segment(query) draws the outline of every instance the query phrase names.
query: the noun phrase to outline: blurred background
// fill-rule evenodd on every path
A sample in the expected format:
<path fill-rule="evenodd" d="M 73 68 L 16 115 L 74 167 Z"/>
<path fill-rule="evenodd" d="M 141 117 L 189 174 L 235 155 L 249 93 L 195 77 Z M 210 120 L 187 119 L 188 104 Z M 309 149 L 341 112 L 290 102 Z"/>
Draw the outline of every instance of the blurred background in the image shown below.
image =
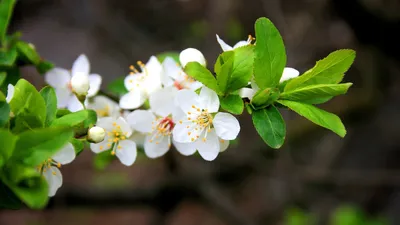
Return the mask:
<path fill-rule="evenodd" d="M 258 17 L 264 16 L 270 18 L 282 33 L 287 49 L 288 65 L 303 72 L 310 68 L 320 59 L 337 49 L 350 48 L 357 50 L 356 62 L 345 76 L 345 81 L 354 83 L 348 94 L 334 99 L 320 107 L 340 115 L 349 132 L 344 139 L 290 112 L 283 112 L 287 123 L 288 134 L 285 145 L 279 150 L 269 149 L 257 135 L 247 114 L 240 117 L 242 129 L 239 140 L 213 162 L 206 162 L 197 156 L 185 157 L 174 151 L 155 161 L 141 156 L 132 167 L 126 168 L 116 161 L 103 170 L 94 169 L 92 151 L 84 151 L 73 163 L 62 168 L 64 183 L 45 211 L 20 210 L 16 211 L 0 211 L 0 225 L 67 225 L 71 224 L 100 225 L 118 224 L 151 225 L 239 225 L 243 224 L 294 225 L 326 224 L 339 225 L 400 225 L 400 53 L 400 1 L 396 0 L 149 0 L 145 1 L 127 0 L 20 0 L 17 4 L 10 31 L 22 31 L 24 40 L 33 43 L 43 57 L 64 68 L 70 68 L 73 62 L 81 53 L 85 53 L 91 62 L 91 71 L 103 75 L 103 87 L 114 79 L 128 74 L 129 66 L 138 60 L 147 61 L 151 55 L 167 51 L 180 51 L 188 47 L 195 47 L 203 52 L 211 67 L 221 50 L 214 35 L 218 34 L 231 45 L 254 34 L 253 25 Z M 26 68 L 23 75 L 39 87 L 44 86 L 43 79 L 34 69 Z"/>

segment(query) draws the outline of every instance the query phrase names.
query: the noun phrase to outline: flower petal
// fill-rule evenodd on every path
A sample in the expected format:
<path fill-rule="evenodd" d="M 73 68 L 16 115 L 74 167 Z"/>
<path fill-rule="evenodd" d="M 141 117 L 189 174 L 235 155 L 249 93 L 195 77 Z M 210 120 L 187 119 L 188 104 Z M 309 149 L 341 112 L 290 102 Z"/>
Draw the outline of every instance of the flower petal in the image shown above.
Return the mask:
<path fill-rule="evenodd" d="M 192 122 L 182 122 L 181 124 L 180 120 L 178 123 L 176 123 L 172 133 L 173 133 L 173 139 L 177 142 L 184 143 L 188 143 L 193 142 L 198 139 L 198 138 L 200 135 L 204 130 L 205 129 L 194 129 L 196 128 L 196 124 Z"/>
<path fill-rule="evenodd" d="M 167 87 L 157 91 L 150 95 L 149 99 L 150 105 L 151 110 L 155 113 L 160 116 L 165 117 L 171 114 L 175 107 L 175 97 L 178 91 L 177 91 L 175 87 Z"/>
<path fill-rule="evenodd" d="M 46 83 L 55 88 L 67 88 L 68 85 L 71 79 L 71 76 L 69 71 L 61 68 L 53 68 L 45 74 L 45 79 Z"/>
<path fill-rule="evenodd" d="M 108 142 L 109 137 L 107 133 L 106 133 L 105 137 L 103 141 L 99 143 L 92 143 L 90 144 L 90 148 L 95 154 L 100 153 L 105 151 L 111 149 L 111 142 Z"/>
<path fill-rule="evenodd" d="M 233 49 L 233 48 L 224 42 L 218 35 L 217 33 L 216 35 L 217 41 L 221 47 L 223 51 L 229 51 Z"/>
<path fill-rule="evenodd" d="M 102 127 L 102 128 L 106 130 L 104 131 L 111 132 L 114 128 L 113 123 L 116 122 L 116 118 L 110 117 L 101 117 L 103 118 L 99 118 L 96 124 L 96 126 Z"/>
<path fill-rule="evenodd" d="M 230 141 L 228 140 L 219 139 L 220 143 L 220 152 L 223 152 L 229 147 Z"/>
<path fill-rule="evenodd" d="M 139 89 L 135 89 L 135 90 L 129 92 L 121 97 L 119 104 L 122 109 L 135 109 L 141 106 L 146 100 L 146 96 L 144 92 Z"/>
<path fill-rule="evenodd" d="M 175 80 L 176 80 L 183 74 L 183 70 L 182 69 L 174 59 L 170 57 L 166 57 L 163 62 L 162 64 L 164 73 L 165 75 L 174 79 Z"/>
<path fill-rule="evenodd" d="M 53 197 L 56 193 L 57 191 L 62 185 L 63 180 L 62 175 L 60 171 L 57 167 L 49 167 L 51 168 L 47 168 L 45 172 L 43 172 L 43 175 L 47 181 L 49 186 L 48 196 L 51 197 Z"/>
<path fill-rule="evenodd" d="M 193 91 L 189 90 L 181 90 L 176 94 L 175 103 L 177 105 L 186 113 L 190 111 L 192 111 L 192 105 L 199 105 L 198 99 L 199 99 L 198 95 Z"/>
<path fill-rule="evenodd" d="M 148 133 L 152 131 L 152 126 L 156 119 L 156 118 L 152 112 L 145 110 L 136 110 L 129 114 L 128 114 L 126 118 L 128 123 L 133 129 L 143 133 Z"/>
<path fill-rule="evenodd" d="M 67 107 L 71 112 L 76 112 L 84 109 L 84 106 L 82 104 L 75 95 L 72 95 L 69 99 Z"/>
<path fill-rule="evenodd" d="M 215 116 L 213 120 L 213 124 L 217 135 L 221 138 L 225 140 L 235 140 L 240 130 L 240 125 L 237 119 L 229 113 L 220 112 L 215 115 Z"/>
<path fill-rule="evenodd" d="M 187 156 L 192 155 L 196 152 L 196 147 L 195 143 L 180 143 L 173 140 L 173 143 L 177 150 L 177 151 L 183 155 Z"/>
<path fill-rule="evenodd" d="M 281 78 L 280 81 L 280 82 L 284 82 L 285 81 L 299 76 L 300 72 L 297 70 L 293 68 L 287 67 L 285 67 Z"/>
<path fill-rule="evenodd" d="M 100 89 L 100 88 L 102 81 L 102 77 L 100 75 L 96 74 L 91 74 L 90 76 L 89 74 L 89 79 L 90 87 L 88 91 L 87 97 L 92 97 L 96 95 Z"/>
<path fill-rule="evenodd" d="M 205 86 L 203 86 L 200 92 L 199 99 L 200 107 L 203 109 L 207 109 L 209 113 L 211 113 L 218 112 L 220 104 L 218 96 L 214 91 Z"/>
<path fill-rule="evenodd" d="M 243 41 L 240 41 L 233 46 L 233 50 L 234 49 L 245 46 L 251 44 L 247 41 L 241 40 Z"/>
<path fill-rule="evenodd" d="M 206 66 L 206 61 L 204 55 L 198 50 L 194 48 L 187 48 L 180 53 L 179 58 L 182 67 L 185 67 L 187 63 L 192 62 L 197 62 L 204 66 Z"/>
<path fill-rule="evenodd" d="M 74 160 L 76 155 L 75 152 L 74 146 L 70 143 L 67 143 L 64 147 L 57 152 L 52 158 L 54 160 L 59 163 L 63 165 L 70 163 Z"/>
<path fill-rule="evenodd" d="M 255 93 L 253 89 L 249 88 L 241 88 L 239 91 L 239 96 L 242 98 L 247 98 L 251 100 Z"/>
<path fill-rule="evenodd" d="M 180 107 L 176 106 L 175 106 L 172 112 L 172 119 L 174 123 L 178 123 L 178 121 L 184 118 L 186 118 L 186 114 L 184 113 Z"/>
<path fill-rule="evenodd" d="M 57 98 L 57 107 L 59 108 L 63 108 L 67 107 L 70 100 L 73 96 L 72 92 L 69 89 L 65 88 L 56 88 L 55 91 Z"/>
<path fill-rule="evenodd" d="M 171 144 L 170 136 L 162 136 L 162 135 L 157 139 L 152 139 L 152 135 L 147 135 L 145 140 L 144 145 L 145 154 L 150 158 L 155 158 L 163 156 L 170 148 L 170 142 Z"/>
<path fill-rule="evenodd" d="M 7 88 L 7 92 L 6 101 L 8 103 L 10 102 L 14 95 L 15 88 L 12 84 L 8 84 Z"/>
<path fill-rule="evenodd" d="M 116 125 L 120 127 L 121 131 L 126 134 L 127 137 L 131 137 L 129 136 L 131 135 L 133 131 L 132 131 L 131 127 L 123 117 L 118 117 L 118 119 L 116 121 Z"/>
<path fill-rule="evenodd" d="M 81 75 L 89 75 L 90 67 L 89 61 L 85 54 L 81 54 L 74 62 L 71 71 L 72 76 Z"/>
<path fill-rule="evenodd" d="M 161 64 L 157 58 L 158 57 L 152 56 L 151 56 L 149 60 L 146 64 L 145 67 L 146 67 L 144 72 L 151 76 L 155 75 L 156 77 L 160 77 L 162 70 L 163 69 Z"/>
<path fill-rule="evenodd" d="M 124 141 L 120 141 L 117 147 L 116 154 L 117 157 L 123 165 L 130 166 L 135 162 L 137 156 L 137 152 L 136 143 L 132 141 L 128 140 L 122 140 Z"/>
<path fill-rule="evenodd" d="M 130 140 L 135 142 L 137 146 L 142 147 L 144 146 L 145 139 L 146 135 L 140 132 L 133 132 L 133 134 L 129 137 L 129 141 Z"/>
<path fill-rule="evenodd" d="M 118 104 L 109 98 L 104 96 L 98 95 L 100 96 L 95 96 L 89 103 L 87 107 L 87 108 L 95 110 L 97 113 L 98 117 L 106 117 L 110 116 L 112 117 L 116 117 L 120 116 L 120 112 L 119 111 L 120 109 Z"/>
<path fill-rule="evenodd" d="M 201 140 L 203 139 L 198 139 L 195 143 L 197 149 L 202 158 L 208 161 L 211 161 L 215 159 L 218 155 L 220 150 L 220 146 L 218 137 L 213 128 L 207 135 L 206 141 Z"/>

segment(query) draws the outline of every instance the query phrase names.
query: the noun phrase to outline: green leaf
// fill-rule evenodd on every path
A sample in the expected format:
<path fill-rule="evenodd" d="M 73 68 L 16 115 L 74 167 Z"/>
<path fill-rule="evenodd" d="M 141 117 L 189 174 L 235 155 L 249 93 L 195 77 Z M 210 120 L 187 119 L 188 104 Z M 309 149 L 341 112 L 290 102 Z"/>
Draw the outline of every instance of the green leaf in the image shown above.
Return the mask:
<path fill-rule="evenodd" d="M 206 68 L 197 62 L 190 62 L 185 66 L 184 70 L 186 74 L 192 77 L 196 80 L 202 83 L 206 86 L 215 91 L 218 93 L 219 91 L 218 85 L 216 80 L 212 73 Z"/>
<path fill-rule="evenodd" d="M 39 73 L 43 75 L 44 74 L 50 70 L 54 68 L 54 64 L 48 61 L 43 60 L 41 61 L 36 65 L 36 69 Z"/>
<path fill-rule="evenodd" d="M 247 86 L 253 74 L 254 52 L 254 45 L 245 45 L 247 46 L 240 47 L 233 50 L 235 54 L 234 55 L 234 60 L 229 80 L 228 81 L 227 93 L 237 90 L 243 87 Z"/>
<path fill-rule="evenodd" d="M 116 79 L 110 83 L 108 84 L 107 88 L 109 92 L 118 96 L 121 96 L 127 93 L 128 93 L 128 91 L 125 86 L 124 83 L 124 77 L 121 77 Z"/>
<path fill-rule="evenodd" d="M 279 89 L 275 88 L 271 89 L 272 88 L 265 88 L 267 89 L 257 91 L 253 97 L 251 101 L 252 106 L 256 109 L 264 108 L 275 102 L 279 97 L 280 94 Z"/>
<path fill-rule="evenodd" d="M 285 47 L 281 36 L 278 30 L 270 20 L 266 18 L 261 18 L 256 21 L 255 25 L 256 39 L 255 50 L 254 71 L 254 75 L 256 83 L 261 89 L 276 87 L 279 83 L 281 77 L 286 63 L 286 56 Z"/>
<path fill-rule="evenodd" d="M 10 108 L 6 101 L 0 101 L 0 127 L 4 127 L 7 123 L 9 120 L 10 112 Z"/>
<path fill-rule="evenodd" d="M 323 100 L 327 99 L 328 100 L 335 96 L 345 94 L 349 88 L 353 83 L 345 83 L 343 84 L 323 84 L 313 85 L 307 86 L 284 92 L 280 95 L 280 99 L 293 100 L 291 101 L 308 102 L 306 103 L 315 102 L 320 103 L 322 98 Z"/>
<path fill-rule="evenodd" d="M 16 45 L 20 56 L 22 59 L 24 61 L 29 64 L 37 65 L 40 63 L 41 59 L 41 58 L 37 52 L 36 52 L 35 48 L 32 44 L 28 44 L 28 43 L 22 41 L 18 41 Z"/>
<path fill-rule="evenodd" d="M 285 217 L 285 225 L 314 225 L 317 223 L 315 223 L 316 221 L 303 211 L 299 209 L 295 208 L 290 208 L 292 209 L 287 210 Z"/>
<path fill-rule="evenodd" d="M 104 170 L 112 161 L 116 159 L 115 155 L 112 155 L 110 149 L 109 151 L 105 151 L 98 154 L 97 153 L 94 159 L 94 167 L 98 170 Z"/>
<path fill-rule="evenodd" d="M 16 60 L 18 55 L 17 50 L 15 46 L 13 46 L 8 49 L 0 49 L 0 66 L 10 67 L 13 66 Z"/>
<path fill-rule="evenodd" d="M 4 42 L 8 27 L 9 23 L 13 10 L 16 1 L 14 0 L 1 0 L 0 3 L 0 41 L 3 45 Z"/>
<path fill-rule="evenodd" d="M 269 146 L 276 149 L 280 148 L 283 144 L 285 139 L 286 134 L 286 130 L 285 123 L 279 111 L 275 106 L 271 105 L 272 106 L 259 110 L 254 110 L 252 113 L 252 117 L 253 123 L 258 133 L 262 138 L 265 142 Z"/>
<path fill-rule="evenodd" d="M 233 114 L 239 115 L 243 113 L 244 108 L 244 104 L 242 98 L 238 95 L 229 95 L 225 97 L 221 97 L 220 95 L 220 100 L 221 108 Z"/>
<path fill-rule="evenodd" d="M 219 76 L 222 65 L 226 62 L 231 58 L 234 56 L 234 51 L 228 51 L 221 53 L 218 57 L 215 63 L 214 68 L 214 72 L 216 73 L 217 77 Z"/>
<path fill-rule="evenodd" d="M 0 72 L 0 87 L 2 85 L 6 78 L 7 74 L 6 72 Z"/>
<path fill-rule="evenodd" d="M 74 138 L 72 139 L 70 140 L 72 141 L 70 141 L 74 147 L 76 156 L 77 156 L 83 151 L 84 147 L 84 142 L 86 141 L 82 141 Z"/>
<path fill-rule="evenodd" d="M 40 94 L 33 85 L 24 79 L 20 79 L 15 86 L 14 95 L 12 99 L 9 104 L 11 108 L 11 110 L 17 118 L 17 122 L 15 130 L 20 131 L 26 128 L 33 129 L 31 128 L 43 127 L 46 117 L 46 105 L 44 100 Z"/>
<path fill-rule="evenodd" d="M 223 94 L 227 93 L 227 90 L 231 76 L 233 64 L 234 62 L 234 52 L 232 51 L 228 51 L 223 53 L 219 56 L 215 65 L 214 68 L 215 71 L 217 76 L 216 75 L 217 82 L 219 89 Z"/>
<path fill-rule="evenodd" d="M 0 150 L 0 168 L 4 165 L 11 156 L 14 150 L 17 139 L 17 136 L 13 135 L 10 131 L 6 130 L 0 129 L 0 141 L 1 145 Z"/>
<path fill-rule="evenodd" d="M 82 127 L 87 127 L 90 125 L 95 123 L 97 119 L 96 112 L 92 110 L 82 110 L 72 113 L 68 114 L 59 118 L 54 120 L 51 125 L 51 127 L 75 127 L 73 128 Z"/>
<path fill-rule="evenodd" d="M 36 129 L 24 132 L 20 134 L 15 149 L 12 159 L 23 163 L 30 166 L 37 166 L 45 160 L 51 157 L 59 150 L 63 147 L 70 141 L 74 134 L 71 129 L 67 128 L 43 128 L 41 129 Z"/>
<path fill-rule="evenodd" d="M 285 87 L 285 91 L 292 90 L 310 85 L 321 84 L 336 84 L 342 81 L 344 74 L 350 67 L 354 61 L 356 55 L 355 51 L 347 49 L 334 51 L 325 58 L 317 62 L 315 66 L 311 69 L 306 72 L 302 75 L 289 81 Z"/>
<path fill-rule="evenodd" d="M 3 175 L 2 178 L 3 182 L 12 190 L 14 194 L 20 198 L 28 207 L 35 209 L 40 209 L 45 207 L 48 201 L 48 186 L 47 182 L 43 176 L 33 167 L 28 167 L 17 164 L 7 168 L 7 174 Z"/>
<path fill-rule="evenodd" d="M 20 209 L 22 206 L 22 202 L 18 198 L 4 183 L 0 181 L 0 209 L 4 208 L 5 209 L 15 209 L 13 210 Z"/>
<path fill-rule="evenodd" d="M 336 210 L 331 218 L 331 224 L 334 225 L 356 225 L 365 224 L 365 216 L 362 211 L 354 207 L 348 206 L 342 206 Z"/>
<path fill-rule="evenodd" d="M 55 91 L 52 87 L 46 86 L 48 87 L 44 87 L 40 92 L 40 93 L 44 100 L 46 105 L 46 114 L 45 125 L 48 126 L 49 126 L 56 117 L 57 109 L 57 99 Z"/>
<path fill-rule="evenodd" d="M 58 109 L 56 114 L 56 118 L 59 118 L 72 113 L 72 112 L 67 109 Z"/>
<path fill-rule="evenodd" d="M 178 52 L 165 52 L 161 53 L 157 55 L 157 59 L 162 63 L 165 59 L 165 58 L 169 57 L 173 58 L 175 62 L 180 63 L 179 56 L 180 53 Z"/>
<path fill-rule="evenodd" d="M 342 122 L 339 117 L 334 114 L 327 112 L 312 105 L 286 100 L 278 100 L 279 103 L 291 109 L 300 115 L 304 117 L 318 125 L 326 128 L 332 131 L 342 137 L 346 136 L 346 131 L 344 126 Z"/>

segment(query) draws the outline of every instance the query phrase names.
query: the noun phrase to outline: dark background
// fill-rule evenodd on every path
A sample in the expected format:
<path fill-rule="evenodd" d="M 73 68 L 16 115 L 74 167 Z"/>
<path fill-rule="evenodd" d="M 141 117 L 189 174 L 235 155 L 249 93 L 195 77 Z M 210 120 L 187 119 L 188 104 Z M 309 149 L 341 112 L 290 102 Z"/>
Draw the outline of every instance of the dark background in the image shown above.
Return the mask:
<path fill-rule="evenodd" d="M 350 204 L 355 206 L 370 218 L 383 216 L 392 224 L 400 224 L 400 74 L 400 1 L 396 0 L 145 0 L 19 0 L 10 29 L 23 31 L 23 39 L 33 43 L 43 57 L 65 68 L 70 68 L 78 54 L 85 53 L 91 62 L 91 71 L 103 75 L 103 86 L 114 79 L 127 75 L 129 66 L 139 60 L 146 61 L 151 55 L 172 50 L 179 51 L 191 46 L 202 51 L 211 66 L 221 51 L 215 39 L 216 32 L 231 45 L 253 33 L 253 24 L 258 17 L 264 16 L 270 18 L 282 33 L 287 49 L 288 65 L 303 72 L 312 67 L 314 63 L 336 49 L 351 48 L 357 51 L 356 62 L 345 76 L 345 81 L 355 83 L 348 94 L 334 99 L 320 107 L 340 115 L 349 132 L 344 139 L 292 113 L 284 112 L 288 131 L 285 145 L 279 150 L 268 149 L 256 133 L 248 115 L 242 115 L 240 140 L 211 163 L 194 156 L 185 158 L 174 151 L 155 161 L 141 156 L 132 167 L 124 167 L 116 161 L 104 171 L 96 171 L 93 166 L 93 155 L 90 150 L 83 152 L 73 163 L 62 168 L 64 183 L 45 211 L 0 211 L 0 225 L 44 224 L 86 224 L 90 225 L 129 224 L 141 225 L 154 224 L 214 225 L 237 224 L 283 224 L 289 209 L 295 207 L 314 215 L 319 224 L 328 224 L 338 207 Z M 38 86 L 44 86 L 43 78 L 27 67 L 23 75 Z"/>

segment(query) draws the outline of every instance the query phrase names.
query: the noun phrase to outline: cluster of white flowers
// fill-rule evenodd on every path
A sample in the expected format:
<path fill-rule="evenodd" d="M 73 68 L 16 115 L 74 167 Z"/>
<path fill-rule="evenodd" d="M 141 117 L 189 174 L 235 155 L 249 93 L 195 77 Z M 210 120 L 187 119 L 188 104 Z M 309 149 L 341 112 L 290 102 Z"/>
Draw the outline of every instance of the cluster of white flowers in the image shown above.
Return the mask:
<path fill-rule="evenodd" d="M 59 108 L 66 108 L 73 112 L 87 108 L 95 110 L 98 116 L 97 124 L 88 131 L 88 139 L 91 143 L 90 148 L 95 154 L 107 151 L 116 156 L 123 165 L 130 166 L 135 162 L 137 155 L 137 146 L 143 147 L 145 154 L 150 158 L 161 157 L 174 145 L 178 152 L 186 156 L 192 155 L 197 151 L 204 160 L 211 161 L 228 148 L 230 140 L 236 139 L 241 129 L 238 120 L 230 114 L 225 112 L 219 112 L 220 108 L 219 98 L 215 92 L 189 76 L 184 72 L 183 67 L 189 62 L 195 61 L 206 67 L 206 61 L 203 55 L 198 49 L 189 48 L 182 51 L 179 56 L 179 63 L 167 56 L 161 64 L 155 56 L 151 56 L 147 63 L 137 62 L 138 70 L 134 66 L 130 67 L 131 73 L 125 77 L 124 84 L 129 93 L 122 96 L 118 103 L 105 96 L 96 96 L 100 88 L 102 77 L 97 74 L 89 74 L 90 68 L 88 58 L 84 55 L 79 56 L 73 65 L 71 71 L 60 68 L 54 68 L 45 75 L 45 79 L 48 84 L 55 88 Z M 39 166 L 50 186 L 49 196 L 53 196 L 62 183 L 62 177 L 58 168 L 63 164 L 71 162 L 75 157 L 72 144 L 68 143 L 59 153 Z M 254 40 L 250 35 L 248 40 L 241 41 L 232 47 L 227 44 L 217 35 L 217 40 L 223 51 L 228 51 L 250 44 Z M 251 81 L 251 88 L 243 88 L 239 91 L 242 97 L 250 99 L 259 88 Z M 297 70 L 290 68 L 285 68 L 281 82 L 299 75 Z M 12 97 L 8 95 L 7 100 Z"/>

